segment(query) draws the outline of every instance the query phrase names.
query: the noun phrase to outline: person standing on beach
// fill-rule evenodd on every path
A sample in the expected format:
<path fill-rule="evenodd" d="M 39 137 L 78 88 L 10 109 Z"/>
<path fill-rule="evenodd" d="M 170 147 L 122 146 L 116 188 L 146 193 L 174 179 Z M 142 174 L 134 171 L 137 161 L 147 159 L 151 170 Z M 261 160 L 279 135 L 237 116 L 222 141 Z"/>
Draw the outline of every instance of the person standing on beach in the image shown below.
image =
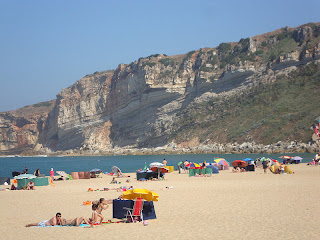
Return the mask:
<path fill-rule="evenodd" d="M 53 182 L 54 178 L 54 172 L 52 167 L 50 171 L 50 176 Z"/>
<path fill-rule="evenodd" d="M 165 167 L 167 164 L 167 162 L 165 158 L 162 163 L 162 165 L 163 163 Z"/>
<path fill-rule="evenodd" d="M 268 161 L 263 161 L 262 163 L 265 175 L 267 172 L 267 170 L 269 166 Z"/>
<path fill-rule="evenodd" d="M 27 174 L 28 172 L 28 168 L 25 166 L 24 172 L 22 173 Z"/>

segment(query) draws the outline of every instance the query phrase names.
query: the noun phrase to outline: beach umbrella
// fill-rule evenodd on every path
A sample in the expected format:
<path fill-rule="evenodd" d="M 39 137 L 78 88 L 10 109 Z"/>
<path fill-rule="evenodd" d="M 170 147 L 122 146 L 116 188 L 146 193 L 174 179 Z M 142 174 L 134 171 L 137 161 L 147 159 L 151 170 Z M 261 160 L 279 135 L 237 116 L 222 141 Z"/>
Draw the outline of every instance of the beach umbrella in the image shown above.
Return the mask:
<path fill-rule="evenodd" d="M 153 167 L 164 167 L 165 165 L 159 162 L 154 162 L 149 164 L 150 168 Z"/>
<path fill-rule="evenodd" d="M 232 162 L 232 166 L 236 167 L 240 166 L 238 167 L 245 167 L 249 164 L 248 163 L 242 160 L 236 160 Z"/>
<path fill-rule="evenodd" d="M 116 166 L 113 166 L 112 168 L 112 172 L 115 174 L 117 174 L 119 171 L 121 174 L 121 170 Z"/>
<path fill-rule="evenodd" d="M 285 159 L 291 159 L 292 157 L 285 155 L 278 158 Z"/>
<path fill-rule="evenodd" d="M 304 159 L 299 156 L 296 156 L 291 159 L 298 161 L 302 161 L 300 160 Z"/>
<path fill-rule="evenodd" d="M 190 168 L 200 168 L 201 166 L 199 164 L 195 163 L 192 163 L 185 165 Z"/>
<path fill-rule="evenodd" d="M 159 167 L 153 166 L 155 167 L 151 167 L 151 170 L 154 172 L 158 172 L 158 180 L 160 177 L 160 173 L 167 173 L 169 170 L 163 166 L 164 167 Z"/>
<path fill-rule="evenodd" d="M 69 175 L 64 171 L 56 171 L 56 173 L 63 177 L 68 178 L 69 178 Z"/>
<path fill-rule="evenodd" d="M 159 171 L 157 172 L 166 173 L 169 171 L 167 168 L 163 167 L 153 167 L 150 169 L 154 172 Z"/>
<path fill-rule="evenodd" d="M 100 173 L 103 171 L 100 169 L 95 168 L 91 170 L 90 171 L 90 172 L 95 173 Z"/>
<path fill-rule="evenodd" d="M 36 176 L 31 174 L 20 174 L 22 175 L 15 176 L 14 179 L 31 179 L 36 178 Z"/>
<path fill-rule="evenodd" d="M 251 158 L 246 158 L 242 160 L 248 162 L 253 161 L 253 159 Z"/>
<path fill-rule="evenodd" d="M 229 164 L 225 159 L 221 158 L 213 160 L 217 163 L 217 164 L 225 166 L 229 166 Z"/>
<path fill-rule="evenodd" d="M 133 200 L 139 197 L 139 198 L 143 198 L 145 200 L 150 202 L 151 201 L 158 201 L 158 199 L 159 195 L 156 193 L 147 189 L 144 189 L 136 188 L 134 189 L 128 190 L 124 192 L 123 191 L 122 198 L 126 199 Z"/>
<path fill-rule="evenodd" d="M 277 160 L 273 159 L 269 159 L 271 160 L 270 163 L 271 161 L 271 165 L 275 165 L 280 166 L 280 164 Z"/>

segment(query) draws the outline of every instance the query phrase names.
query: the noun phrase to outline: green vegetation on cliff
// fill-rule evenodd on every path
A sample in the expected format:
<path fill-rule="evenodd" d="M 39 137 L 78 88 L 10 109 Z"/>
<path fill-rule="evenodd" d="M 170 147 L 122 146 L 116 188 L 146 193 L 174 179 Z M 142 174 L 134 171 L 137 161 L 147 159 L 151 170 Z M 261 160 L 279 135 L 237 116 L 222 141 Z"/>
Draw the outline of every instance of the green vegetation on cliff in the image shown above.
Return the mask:
<path fill-rule="evenodd" d="M 310 128 L 316 117 L 320 115 L 320 66 L 313 63 L 310 64 L 290 73 L 288 77 L 283 76 L 278 78 L 275 83 L 270 84 L 260 84 L 243 92 L 242 94 L 227 98 L 214 98 L 207 102 L 192 106 L 184 111 L 181 115 L 181 119 L 177 124 L 177 129 L 171 137 L 179 142 L 187 138 L 199 137 L 202 142 L 212 138 L 218 142 L 234 142 L 253 141 L 266 144 L 293 139 L 300 141 L 306 142 L 310 140 L 311 132 Z"/>

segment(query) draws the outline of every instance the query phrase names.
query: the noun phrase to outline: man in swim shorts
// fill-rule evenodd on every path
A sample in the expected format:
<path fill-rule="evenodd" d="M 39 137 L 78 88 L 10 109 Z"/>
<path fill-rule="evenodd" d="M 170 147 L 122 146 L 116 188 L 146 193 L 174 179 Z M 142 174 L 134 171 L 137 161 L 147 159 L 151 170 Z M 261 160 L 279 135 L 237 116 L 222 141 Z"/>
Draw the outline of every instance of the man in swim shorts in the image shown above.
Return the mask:
<path fill-rule="evenodd" d="M 38 223 L 35 223 L 27 224 L 26 227 L 37 226 L 43 227 L 48 226 L 62 225 L 61 217 L 61 213 L 57 213 L 55 217 L 53 217 L 49 220 L 45 220 Z"/>

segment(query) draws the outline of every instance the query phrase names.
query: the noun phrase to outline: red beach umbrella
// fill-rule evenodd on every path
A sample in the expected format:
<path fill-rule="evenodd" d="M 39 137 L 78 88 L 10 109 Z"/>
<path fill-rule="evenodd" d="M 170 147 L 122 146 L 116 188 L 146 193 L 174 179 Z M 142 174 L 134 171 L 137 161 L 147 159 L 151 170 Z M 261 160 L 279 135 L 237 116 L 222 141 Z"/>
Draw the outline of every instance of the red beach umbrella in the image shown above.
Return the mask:
<path fill-rule="evenodd" d="M 249 164 L 245 161 L 241 160 L 236 160 L 231 163 L 232 165 L 232 166 L 236 167 L 240 166 L 238 167 L 245 167 Z"/>

